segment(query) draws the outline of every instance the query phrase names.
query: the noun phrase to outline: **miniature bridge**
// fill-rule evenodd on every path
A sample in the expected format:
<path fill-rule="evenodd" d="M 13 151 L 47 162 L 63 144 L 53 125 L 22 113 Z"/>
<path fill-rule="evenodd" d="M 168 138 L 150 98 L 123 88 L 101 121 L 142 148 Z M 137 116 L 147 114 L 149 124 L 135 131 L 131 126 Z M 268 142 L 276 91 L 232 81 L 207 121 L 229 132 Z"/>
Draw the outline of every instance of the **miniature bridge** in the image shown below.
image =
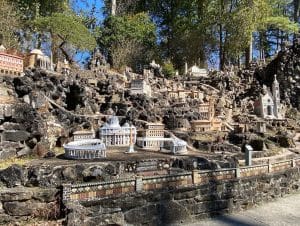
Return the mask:
<path fill-rule="evenodd" d="M 297 158 L 288 160 L 266 164 L 236 168 L 201 171 L 197 170 L 190 172 L 176 174 L 156 176 L 130 178 L 104 182 L 76 184 L 63 184 L 63 201 L 76 201 L 83 202 L 96 201 L 105 198 L 114 197 L 126 194 L 159 190 L 176 189 L 196 186 L 209 183 L 211 181 L 223 181 L 235 179 L 251 178 L 251 177 L 267 175 L 273 173 L 277 173 L 284 172 L 290 169 L 300 169 L 300 158 Z"/>

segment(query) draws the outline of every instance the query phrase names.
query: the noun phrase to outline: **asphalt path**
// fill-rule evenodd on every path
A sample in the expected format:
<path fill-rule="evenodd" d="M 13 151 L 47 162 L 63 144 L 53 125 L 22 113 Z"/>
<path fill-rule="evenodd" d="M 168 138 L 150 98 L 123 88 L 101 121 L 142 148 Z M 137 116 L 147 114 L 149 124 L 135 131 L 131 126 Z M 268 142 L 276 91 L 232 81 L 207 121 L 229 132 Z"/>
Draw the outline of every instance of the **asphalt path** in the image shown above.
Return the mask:
<path fill-rule="evenodd" d="M 191 224 L 187 224 L 183 226 L 187 226 L 236 226 L 300 226 L 300 193 L 298 194 L 290 195 L 283 198 L 277 199 L 276 201 L 264 204 L 256 208 L 233 214 L 227 215 L 219 216 L 215 218 L 208 219 Z"/>

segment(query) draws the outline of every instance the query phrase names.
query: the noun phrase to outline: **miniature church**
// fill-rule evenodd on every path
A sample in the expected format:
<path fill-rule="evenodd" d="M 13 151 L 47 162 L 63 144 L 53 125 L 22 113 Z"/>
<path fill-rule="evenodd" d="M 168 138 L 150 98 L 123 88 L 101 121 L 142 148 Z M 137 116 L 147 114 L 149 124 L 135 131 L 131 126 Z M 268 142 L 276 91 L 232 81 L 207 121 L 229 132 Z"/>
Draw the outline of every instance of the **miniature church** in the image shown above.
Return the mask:
<path fill-rule="evenodd" d="M 274 75 L 274 80 L 272 86 L 272 93 L 264 84 L 263 90 L 263 92 L 260 96 L 255 105 L 255 110 L 256 114 L 263 118 L 268 119 L 282 119 L 282 116 L 280 111 L 281 107 L 280 100 L 280 93 L 279 84 L 276 78 L 276 75 Z"/>
<path fill-rule="evenodd" d="M 131 145 L 136 143 L 136 128 L 132 125 L 128 125 L 130 124 L 126 123 L 122 126 L 120 126 L 119 120 L 117 116 L 113 116 L 108 119 L 108 120 L 99 130 L 100 139 L 102 140 L 107 147 L 122 147 L 131 146 Z"/>

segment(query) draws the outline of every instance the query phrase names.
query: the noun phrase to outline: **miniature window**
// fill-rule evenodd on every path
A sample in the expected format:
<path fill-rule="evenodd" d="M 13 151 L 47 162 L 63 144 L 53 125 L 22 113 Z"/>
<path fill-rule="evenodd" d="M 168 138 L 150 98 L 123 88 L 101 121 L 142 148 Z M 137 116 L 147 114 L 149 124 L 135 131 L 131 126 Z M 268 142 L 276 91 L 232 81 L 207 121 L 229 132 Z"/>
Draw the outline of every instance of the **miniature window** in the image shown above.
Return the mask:
<path fill-rule="evenodd" d="M 267 110 L 268 115 L 272 115 L 272 108 L 273 107 L 269 106 L 268 105 Z"/>

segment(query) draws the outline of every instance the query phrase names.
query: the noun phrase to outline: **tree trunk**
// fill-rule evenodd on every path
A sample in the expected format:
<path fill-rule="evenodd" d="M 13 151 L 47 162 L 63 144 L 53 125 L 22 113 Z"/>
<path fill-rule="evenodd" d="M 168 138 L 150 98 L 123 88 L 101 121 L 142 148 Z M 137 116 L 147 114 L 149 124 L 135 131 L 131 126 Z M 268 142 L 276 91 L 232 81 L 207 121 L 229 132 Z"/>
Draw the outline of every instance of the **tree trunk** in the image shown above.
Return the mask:
<path fill-rule="evenodd" d="M 220 15 L 219 21 L 220 19 L 219 23 L 220 21 L 219 28 L 219 56 L 220 66 L 220 70 L 223 70 L 224 68 L 224 57 L 223 40 L 223 32 L 222 17 L 224 13 L 224 0 L 221 0 L 220 7 L 220 13 L 219 17 Z"/>
<path fill-rule="evenodd" d="M 223 55 L 224 57 L 223 50 L 223 33 L 222 24 L 220 24 L 219 27 L 219 33 L 220 31 L 219 38 L 219 56 L 220 70 L 223 70 L 224 68 L 224 60 Z"/>
<path fill-rule="evenodd" d="M 300 0 L 293 0 L 294 10 L 293 14 L 293 18 L 295 23 L 298 23 L 299 19 L 299 14 Z M 294 38 L 296 38 L 296 33 L 294 33 Z"/>
<path fill-rule="evenodd" d="M 252 56 L 253 40 L 253 36 L 251 35 L 250 45 L 248 47 L 245 52 L 245 59 L 246 57 L 245 62 L 245 66 L 248 68 L 249 67 L 251 62 L 252 62 Z"/>
<path fill-rule="evenodd" d="M 58 60 L 59 56 L 58 55 L 58 49 L 56 44 L 58 43 L 58 37 L 52 34 L 51 35 L 51 44 L 52 60 L 53 62 L 52 63 L 56 64 Z"/>
<path fill-rule="evenodd" d="M 64 56 L 65 56 L 65 58 L 70 64 L 74 64 L 72 63 L 74 62 L 72 58 L 63 47 L 65 45 L 65 41 L 63 42 L 59 45 L 59 48 Z"/>
<path fill-rule="evenodd" d="M 294 10 L 293 16 L 294 18 L 294 22 L 297 23 L 298 23 L 298 17 L 300 2 L 300 0 L 293 0 Z"/>
<path fill-rule="evenodd" d="M 40 33 L 36 33 L 36 47 L 34 48 L 39 49 L 41 49 L 42 43 L 42 39 L 41 41 L 42 35 Z"/>

